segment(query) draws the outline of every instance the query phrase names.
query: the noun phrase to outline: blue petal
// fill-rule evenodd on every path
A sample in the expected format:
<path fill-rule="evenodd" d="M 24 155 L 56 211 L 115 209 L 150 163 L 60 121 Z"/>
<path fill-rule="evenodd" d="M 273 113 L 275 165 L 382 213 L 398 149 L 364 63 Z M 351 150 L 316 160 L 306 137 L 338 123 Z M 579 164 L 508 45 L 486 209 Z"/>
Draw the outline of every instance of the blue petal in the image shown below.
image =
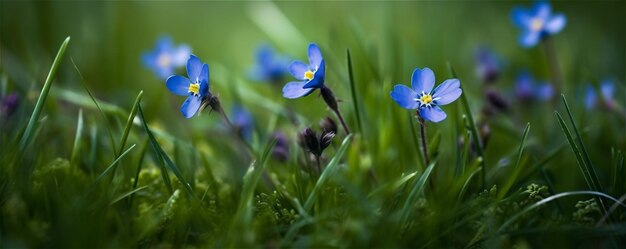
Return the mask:
<path fill-rule="evenodd" d="M 591 109 L 594 107 L 597 100 L 597 97 L 595 92 L 593 88 L 590 84 L 587 84 L 586 89 L 585 101 L 585 105 L 586 109 Z"/>
<path fill-rule="evenodd" d="M 166 81 L 166 85 L 169 90 L 173 93 L 177 95 L 188 95 L 189 93 L 189 86 L 191 82 L 186 78 L 182 76 L 176 75 L 174 75 L 169 77 Z"/>
<path fill-rule="evenodd" d="M 545 28 L 546 32 L 550 34 L 555 34 L 561 31 L 564 27 L 566 23 L 566 17 L 562 14 L 557 14 L 553 16 L 547 21 Z"/>
<path fill-rule="evenodd" d="M 526 48 L 529 48 L 534 46 L 540 41 L 541 35 L 540 37 L 540 32 L 526 31 L 520 36 L 519 41 L 522 46 Z"/>
<path fill-rule="evenodd" d="M 207 83 L 208 85 L 209 79 L 209 69 L 208 64 L 204 64 L 202 67 L 201 72 L 198 76 L 198 82 L 201 83 Z"/>
<path fill-rule="evenodd" d="M 608 101 L 613 99 L 614 89 L 614 85 L 612 81 L 609 80 L 605 80 L 601 83 L 600 88 L 601 94 L 605 101 Z"/>
<path fill-rule="evenodd" d="M 313 79 L 303 86 L 303 88 L 320 88 L 324 85 L 325 79 L 325 62 L 326 61 L 322 60 L 319 68 L 315 73 Z"/>
<path fill-rule="evenodd" d="M 401 107 L 407 109 L 416 109 L 419 107 L 419 103 L 414 99 L 417 97 L 417 93 L 413 90 L 410 88 L 406 86 L 401 84 L 396 84 L 390 94 L 391 98 Z"/>
<path fill-rule="evenodd" d="M 440 107 L 436 106 L 432 106 L 434 107 L 427 108 L 427 107 L 419 109 L 420 116 L 426 120 L 429 121 L 437 123 L 443 120 L 448 116 L 446 114 Z"/>
<path fill-rule="evenodd" d="M 308 66 L 302 62 L 300 61 L 293 61 L 289 67 L 289 71 L 293 77 L 299 80 L 305 80 L 304 75 L 307 70 L 308 72 Z"/>
<path fill-rule="evenodd" d="M 155 69 L 156 67 L 156 56 L 154 52 L 146 52 L 142 54 L 141 59 L 142 57 L 142 62 L 144 65 L 146 67 L 150 69 Z"/>
<path fill-rule="evenodd" d="M 432 70 L 428 68 L 424 68 L 422 69 L 416 68 L 413 72 L 412 76 L 411 83 L 413 90 L 419 93 L 423 92 L 422 91 L 426 93 L 430 93 L 435 83 L 435 78 L 434 74 Z"/>
<path fill-rule="evenodd" d="M 181 45 L 173 51 L 173 55 L 172 56 L 173 60 L 173 64 L 175 67 L 179 67 L 184 66 L 190 57 L 191 53 L 191 49 L 189 46 L 185 45 Z"/>
<path fill-rule="evenodd" d="M 528 24 L 531 19 L 531 18 L 527 10 L 523 8 L 519 7 L 515 7 L 512 11 L 511 14 L 511 18 L 514 24 L 520 28 L 526 28 L 529 26 Z"/>
<path fill-rule="evenodd" d="M 534 17 L 536 18 L 540 18 L 544 20 L 547 20 L 550 15 L 551 9 L 551 8 L 550 4 L 546 1 L 538 1 L 533 5 L 532 9 L 534 13 Z"/>
<path fill-rule="evenodd" d="M 543 83 L 545 84 L 538 85 L 536 88 L 536 93 L 535 95 L 537 99 L 544 101 L 551 100 L 554 95 L 554 89 L 552 85 L 548 83 Z"/>
<path fill-rule="evenodd" d="M 181 112 L 185 118 L 191 118 L 198 110 L 201 104 L 202 100 L 201 98 L 196 96 L 190 95 L 181 106 Z"/>
<path fill-rule="evenodd" d="M 286 84 L 283 88 L 283 96 L 286 98 L 293 99 L 305 96 L 311 93 L 314 89 L 315 88 L 308 88 L 306 89 L 302 87 L 307 83 L 305 82 L 298 81 L 294 81 Z"/>
<path fill-rule="evenodd" d="M 317 71 L 320 66 L 320 65 L 323 60 L 323 59 L 320 48 L 314 43 L 310 43 L 308 49 L 309 64 L 312 70 Z"/>
<path fill-rule="evenodd" d="M 162 36 L 157 40 L 156 45 L 156 50 L 159 51 L 168 51 L 172 49 L 173 45 L 173 43 L 170 37 L 168 36 Z"/>
<path fill-rule="evenodd" d="M 187 73 L 189 78 L 192 82 L 196 82 L 202 72 L 203 63 L 202 62 L 199 58 L 194 55 L 190 55 L 190 56 L 187 62 Z"/>
<path fill-rule="evenodd" d="M 256 56 L 257 62 L 260 66 L 265 66 L 269 65 L 273 61 L 274 53 L 273 49 L 270 46 L 266 45 L 262 45 L 257 48 Z"/>
<path fill-rule="evenodd" d="M 200 82 L 199 96 L 202 97 L 206 97 L 209 92 L 209 83 L 207 82 L 202 82 L 201 84 Z"/>
<path fill-rule="evenodd" d="M 457 79 L 448 79 L 438 86 L 434 91 L 432 96 L 436 105 L 445 105 L 450 103 L 454 101 L 462 94 L 462 90 L 460 88 L 460 81 Z"/>

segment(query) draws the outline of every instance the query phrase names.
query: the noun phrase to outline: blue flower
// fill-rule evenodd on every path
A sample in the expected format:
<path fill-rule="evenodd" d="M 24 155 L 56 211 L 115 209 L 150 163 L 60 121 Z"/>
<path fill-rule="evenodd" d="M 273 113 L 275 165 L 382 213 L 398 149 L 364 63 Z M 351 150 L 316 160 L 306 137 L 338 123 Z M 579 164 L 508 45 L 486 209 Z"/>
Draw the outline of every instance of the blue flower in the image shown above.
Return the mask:
<path fill-rule="evenodd" d="M 487 47 L 481 47 L 477 49 L 475 54 L 476 68 L 476 74 L 486 83 L 492 83 L 496 81 L 500 75 L 502 64 L 501 59 L 492 50 Z"/>
<path fill-rule="evenodd" d="M 289 65 L 288 57 L 279 55 L 275 52 L 273 48 L 268 45 L 261 45 L 256 52 L 256 62 L 257 64 L 252 67 L 249 74 L 251 79 L 258 81 L 273 82 L 277 82 L 281 80 L 287 73 Z"/>
<path fill-rule="evenodd" d="M 457 79 L 449 79 L 445 81 L 433 90 L 435 82 L 435 77 L 433 71 L 428 68 L 421 69 L 416 68 L 412 75 L 411 84 L 412 88 L 399 84 L 395 85 L 390 94 L 392 98 L 397 104 L 406 109 L 418 109 L 420 117 L 431 122 L 440 122 L 446 118 L 446 114 L 439 106 L 448 104 L 456 100 L 462 93 L 460 86 L 460 81 Z"/>
<path fill-rule="evenodd" d="M 235 105 L 232 110 L 233 116 L 233 125 L 244 139 L 247 140 L 251 139 L 251 137 L 254 126 L 253 116 L 251 114 L 247 109 L 239 105 Z"/>
<path fill-rule="evenodd" d="M 514 8 L 512 12 L 512 17 L 514 24 L 520 28 L 522 32 L 521 36 L 519 38 L 519 43 L 524 47 L 533 47 L 542 39 L 550 35 L 553 35 L 561 31 L 564 27 L 566 23 L 566 17 L 561 13 L 552 14 L 550 3 L 541 1 L 542 2 L 537 2 L 529 9 L 518 7 Z"/>
<path fill-rule="evenodd" d="M 148 68 L 154 71 L 157 76 L 162 79 L 166 79 L 170 76 L 174 74 L 176 68 L 184 66 L 188 59 L 191 53 L 190 47 L 186 45 L 174 46 L 174 45 L 170 37 L 164 36 L 157 40 L 155 47 L 152 51 L 143 53 L 142 58 L 143 64 Z"/>
<path fill-rule="evenodd" d="M 325 63 L 322 56 L 320 48 L 315 43 L 310 43 L 308 49 L 309 64 L 308 65 L 300 61 L 296 61 L 292 62 L 289 68 L 289 72 L 299 81 L 293 81 L 286 84 L 283 88 L 283 96 L 286 98 L 293 99 L 308 95 L 317 88 L 321 88 L 324 86 L 325 72 Z"/>
<path fill-rule="evenodd" d="M 171 75 L 166 81 L 167 88 L 173 93 L 177 95 L 188 96 L 184 103 L 182 105 L 180 110 L 186 118 L 190 118 L 197 112 L 201 105 L 203 100 L 209 95 L 209 71 L 208 64 L 203 63 L 198 57 L 191 55 L 187 62 L 187 74 L 189 78 L 178 75 Z"/>
<path fill-rule="evenodd" d="M 615 87 L 613 82 L 609 80 L 603 80 L 600 86 L 600 91 L 602 99 L 604 106 L 610 109 L 615 106 L 614 93 L 614 89 Z M 587 109 L 591 109 L 595 107 L 598 103 L 598 98 L 596 93 L 591 85 L 588 83 L 586 87 L 585 106 Z"/>
<path fill-rule="evenodd" d="M 523 101 L 539 100 L 544 101 L 550 100 L 554 95 L 554 89 L 552 85 L 548 83 L 536 83 L 531 74 L 527 72 L 521 72 L 518 76 L 516 81 L 515 90 L 515 94 L 517 98 Z"/>

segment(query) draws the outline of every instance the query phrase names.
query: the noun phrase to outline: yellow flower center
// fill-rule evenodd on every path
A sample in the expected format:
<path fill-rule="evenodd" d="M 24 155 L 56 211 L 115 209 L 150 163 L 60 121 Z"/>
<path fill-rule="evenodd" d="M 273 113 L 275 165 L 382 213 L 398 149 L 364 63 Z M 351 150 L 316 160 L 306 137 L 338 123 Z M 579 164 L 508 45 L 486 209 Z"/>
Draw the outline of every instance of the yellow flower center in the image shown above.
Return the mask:
<path fill-rule="evenodd" d="M 313 72 L 309 70 L 304 73 L 304 78 L 308 80 L 312 80 L 314 76 L 314 72 Z"/>
<path fill-rule="evenodd" d="M 199 95 L 200 84 L 198 83 L 193 83 L 189 85 L 188 89 L 189 93 L 191 93 L 197 96 Z"/>
<path fill-rule="evenodd" d="M 420 97 L 420 101 L 423 105 L 427 105 L 431 103 L 433 99 L 431 95 L 430 94 L 426 94 Z"/>
<path fill-rule="evenodd" d="M 159 67 L 164 68 L 169 67 L 171 62 L 171 60 L 170 56 L 166 53 L 162 53 L 157 59 L 157 63 Z"/>
<path fill-rule="evenodd" d="M 544 21 L 540 18 L 533 18 L 535 19 L 531 20 L 530 27 L 533 31 L 539 31 L 543 28 L 544 24 Z"/>

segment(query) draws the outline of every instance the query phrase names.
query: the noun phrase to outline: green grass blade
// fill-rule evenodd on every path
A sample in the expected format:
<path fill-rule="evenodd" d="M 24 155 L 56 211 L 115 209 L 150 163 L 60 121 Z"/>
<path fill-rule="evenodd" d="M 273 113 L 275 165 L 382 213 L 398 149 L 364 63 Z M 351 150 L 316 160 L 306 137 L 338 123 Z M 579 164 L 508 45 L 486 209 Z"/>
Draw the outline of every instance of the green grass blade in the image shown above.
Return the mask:
<path fill-rule="evenodd" d="M 354 75 L 352 67 L 352 63 L 350 51 L 351 50 L 347 49 L 346 52 L 348 71 L 349 80 L 350 84 L 350 88 L 352 96 L 352 98 L 355 114 L 356 114 L 358 131 L 359 133 L 363 134 L 362 122 L 360 114 L 360 110 L 357 96 L 356 92 L 356 88 L 354 79 Z"/>
<path fill-rule="evenodd" d="M 125 151 L 112 162 L 96 179 L 94 184 L 97 183 L 112 170 L 117 163 L 137 145 L 135 144 L 133 144 Z"/>
<path fill-rule="evenodd" d="M 140 104 L 137 105 L 139 112 L 140 116 L 143 122 L 144 129 L 148 135 L 150 141 L 155 152 L 161 160 L 161 163 L 163 163 L 173 172 L 180 182 L 185 188 L 190 196 L 196 197 L 191 186 L 185 179 L 183 175 L 178 168 L 164 151 L 158 143 L 152 132 L 149 128 L 146 121 Z M 166 171 L 161 173 L 166 177 L 167 173 Z M 171 189 L 171 185 L 167 188 Z"/>
<path fill-rule="evenodd" d="M 460 87 L 463 93 L 461 96 L 461 101 L 468 119 L 470 127 L 471 137 L 476 148 L 479 157 L 483 157 L 484 155 L 483 147 L 482 142 L 479 135 L 475 119 L 470 108 L 467 93 L 463 87 L 463 84 L 461 84 Z M 484 159 L 481 166 L 482 170 L 481 175 L 482 186 L 484 189 L 487 185 L 486 172 L 486 168 L 484 164 Z M 451 64 L 449 64 L 449 69 L 452 75 L 452 77 L 460 80 Z"/>
<path fill-rule="evenodd" d="M 522 139 L 518 148 L 516 162 L 512 173 L 498 193 L 498 200 L 502 200 L 516 181 L 519 175 L 523 168 L 519 165 L 521 161 L 524 148 L 525 144 L 530 128 L 530 123 L 527 123 L 523 133 Z"/>
<path fill-rule="evenodd" d="M 243 187 L 239 204 L 231 225 L 229 234 L 234 237 L 229 238 L 229 243 L 231 243 L 231 247 L 237 247 L 237 243 L 242 243 L 249 246 L 252 242 L 254 235 L 253 230 L 250 229 L 253 216 L 253 204 L 254 192 L 259 181 L 265 169 L 269 156 L 277 142 L 277 139 L 273 139 L 266 147 L 260 158 L 260 162 L 258 165 L 254 160 L 251 164 L 243 179 Z"/>
<path fill-rule="evenodd" d="M 588 172 L 579 150 L 574 140 L 570 131 L 562 117 L 558 111 L 555 111 L 555 114 L 563 132 L 564 133 L 571 148 L 574 153 L 580 169 L 587 184 L 590 190 L 597 191 L 597 190 Z"/>
<path fill-rule="evenodd" d="M 575 123 L 568 104 L 566 100 L 565 95 L 562 94 L 561 96 L 572 127 L 576 136 L 576 140 L 575 140 L 578 144 L 580 151 L 581 155 L 584 160 L 591 180 L 597 188 L 596 191 L 603 192 L 602 187 L 598 178 L 594 167 L 591 161 L 587 151 L 582 140 L 582 136 L 581 136 Z"/>
<path fill-rule="evenodd" d="M 436 164 L 436 161 L 432 161 L 421 176 L 414 183 L 408 195 L 400 212 L 401 214 L 401 222 L 406 222 L 409 217 L 412 205 L 416 202 L 418 197 L 420 193 L 423 193 L 424 188 Z"/>
<path fill-rule="evenodd" d="M 76 158 L 78 155 L 81 145 L 82 136 L 83 130 L 83 114 L 82 109 L 79 109 L 79 112 L 77 122 L 75 138 L 73 145 L 73 147 L 70 159 L 71 165 L 76 165 Z"/>
<path fill-rule="evenodd" d="M 512 224 L 515 221 L 525 214 L 551 201 L 559 199 L 563 197 L 582 195 L 592 195 L 597 198 L 602 197 L 613 201 L 624 207 L 626 207 L 625 203 L 622 203 L 617 199 L 611 196 L 601 192 L 593 191 L 572 191 L 570 192 L 566 192 L 553 195 L 539 201 L 529 206 L 523 210 L 513 216 L 504 222 L 502 226 L 498 230 L 499 234 L 500 233 L 504 232 L 506 228 Z"/>
<path fill-rule="evenodd" d="M 112 205 L 126 198 L 127 197 L 131 196 L 135 193 L 140 191 L 150 186 L 151 185 L 147 185 L 145 186 L 141 186 L 143 187 L 136 188 L 114 199 L 109 205 Z"/>
<path fill-rule="evenodd" d="M 136 173 L 134 179 L 132 189 L 136 189 L 139 181 L 139 178 L 144 159 L 149 145 L 149 141 L 147 139 L 144 144 L 144 146 L 141 152 L 141 153 L 137 167 Z M 128 204 L 129 208 L 132 208 L 133 198 L 134 200 L 134 195 L 131 195 L 129 199 Z"/>
<path fill-rule="evenodd" d="M 133 121 L 136 115 L 137 111 L 137 107 L 142 99 L 143 91 L 140 91 L 138 95 L 137 96 L 132 108 L 127 120 L 124 131 L 120 140 L 119 148 L 118 153 L 119 155 L 121 153 L 126 143 L 129 134 L 133 124 Z M 118 166 L 114 166 L 111 180 L 113 180 L 113 177 Z"/>
<path fill-rule="evenodd" d="M 71 57 L 70 60 L 78 74 L 81 80 L 81 84 L 90 97 L 92 102 L 94 103 L 103 119 L 108 133 L 111 146 L 114 157 L 117 157 L 121 151 L 121 149 L 119 153 L 116 151 L 114 138 L 113 133 L 106 115 L 101 106 L 96 99 L 92 93 L 89 89 L 82 74 L 75 63 Z M 66 99 L 75 101 L 81 98 L 74 96 L 70 96 Z M 72 92 L 67 92 L 71 95 Z M 117 108 L 117 106 L 114 107 Z"/>
<path fill-rule="evenodd" d="M 41 92 L 37 101 L 33 112 L 30 118 L 26 128 L 23 134 L 19 143 L 19 149 L 23 152 L 30 141 L 32 139 L 31 134 L 37 127 L 40 116 L 47 97 L 49 93 L 53 80 L 59 67 L 64 54 L 71 38 L 68 36 L 61 45 L 53 62 Z"/>
<path fill-rule="evenodd" d="M 320 192 L 322 187 L 326 182 L 330 176 L 335 172 L 340 160 L 350 144 L 354 135 L 350 134 L 343 141 L 341 145 L 337 150 L 335 155 L 328 164 L 323 171 L 315 185 L 313 189 L 310 193 L 305 202 L 304 208 L 308 212 L 310 212 L 316 199 Z"/>

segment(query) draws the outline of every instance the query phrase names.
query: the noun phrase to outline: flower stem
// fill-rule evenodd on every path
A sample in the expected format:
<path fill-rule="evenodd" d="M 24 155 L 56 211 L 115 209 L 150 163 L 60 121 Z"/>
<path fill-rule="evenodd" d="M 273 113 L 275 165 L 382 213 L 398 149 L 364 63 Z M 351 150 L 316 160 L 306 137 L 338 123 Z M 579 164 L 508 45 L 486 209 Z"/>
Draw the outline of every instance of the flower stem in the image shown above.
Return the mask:
<path fill-rule="evenodd" d="M 549 62 L 550 69 L 553 83 L 555 87 L 555 91 L 558 93 L 562 93 L 563 89 L 563 84 L 561 74 L 559 67 L 556 51 L 552 37 L 546 37 L 542 42 L 543 47 Z M 554 98 L 557 99 L 559 98 Z"/>
<path fill-rule="evenodd" d="M 334 94 L 331 89 L 325 86 L 324 86 L 320 88 L 321 94 L 324 100 L 330 109 L 333 110 L 338 117 L 344 129 L 348 136 L 350 133 L 350 131 L 341 114 L 339 110 L 337 101 Z"/>
<path fill-rule="evenodd" d="M 425 169 L 429 167 L 430 161 L 429 157 L 427 140 L 426 131 L 426 126 L 425 121 L 419 114 L 419 112 L 417 112 L 418 119 L 420 124 L 421 138 L 422 147 L 425 163 Z M 431 190 L 434 190 L 433 178 L 433 174 L 428 180 L 428 184 L 429 184 Z"/>
<path fill-rule="evenodd" d="M 214 110 L 220 114 L 220 115 L 231 131 L 237 137 L 241 144 L 245 145 L 244 146 L 248 151 L 253 158 L 255 154 L 253 149 L 250 144 L 247 143 L 247 142 L 242 135 L 233 124 L 230 120 L 225 112 L 222 107 L 218 97 L 216 96 L 210 96 L 208 105 Z"/>

